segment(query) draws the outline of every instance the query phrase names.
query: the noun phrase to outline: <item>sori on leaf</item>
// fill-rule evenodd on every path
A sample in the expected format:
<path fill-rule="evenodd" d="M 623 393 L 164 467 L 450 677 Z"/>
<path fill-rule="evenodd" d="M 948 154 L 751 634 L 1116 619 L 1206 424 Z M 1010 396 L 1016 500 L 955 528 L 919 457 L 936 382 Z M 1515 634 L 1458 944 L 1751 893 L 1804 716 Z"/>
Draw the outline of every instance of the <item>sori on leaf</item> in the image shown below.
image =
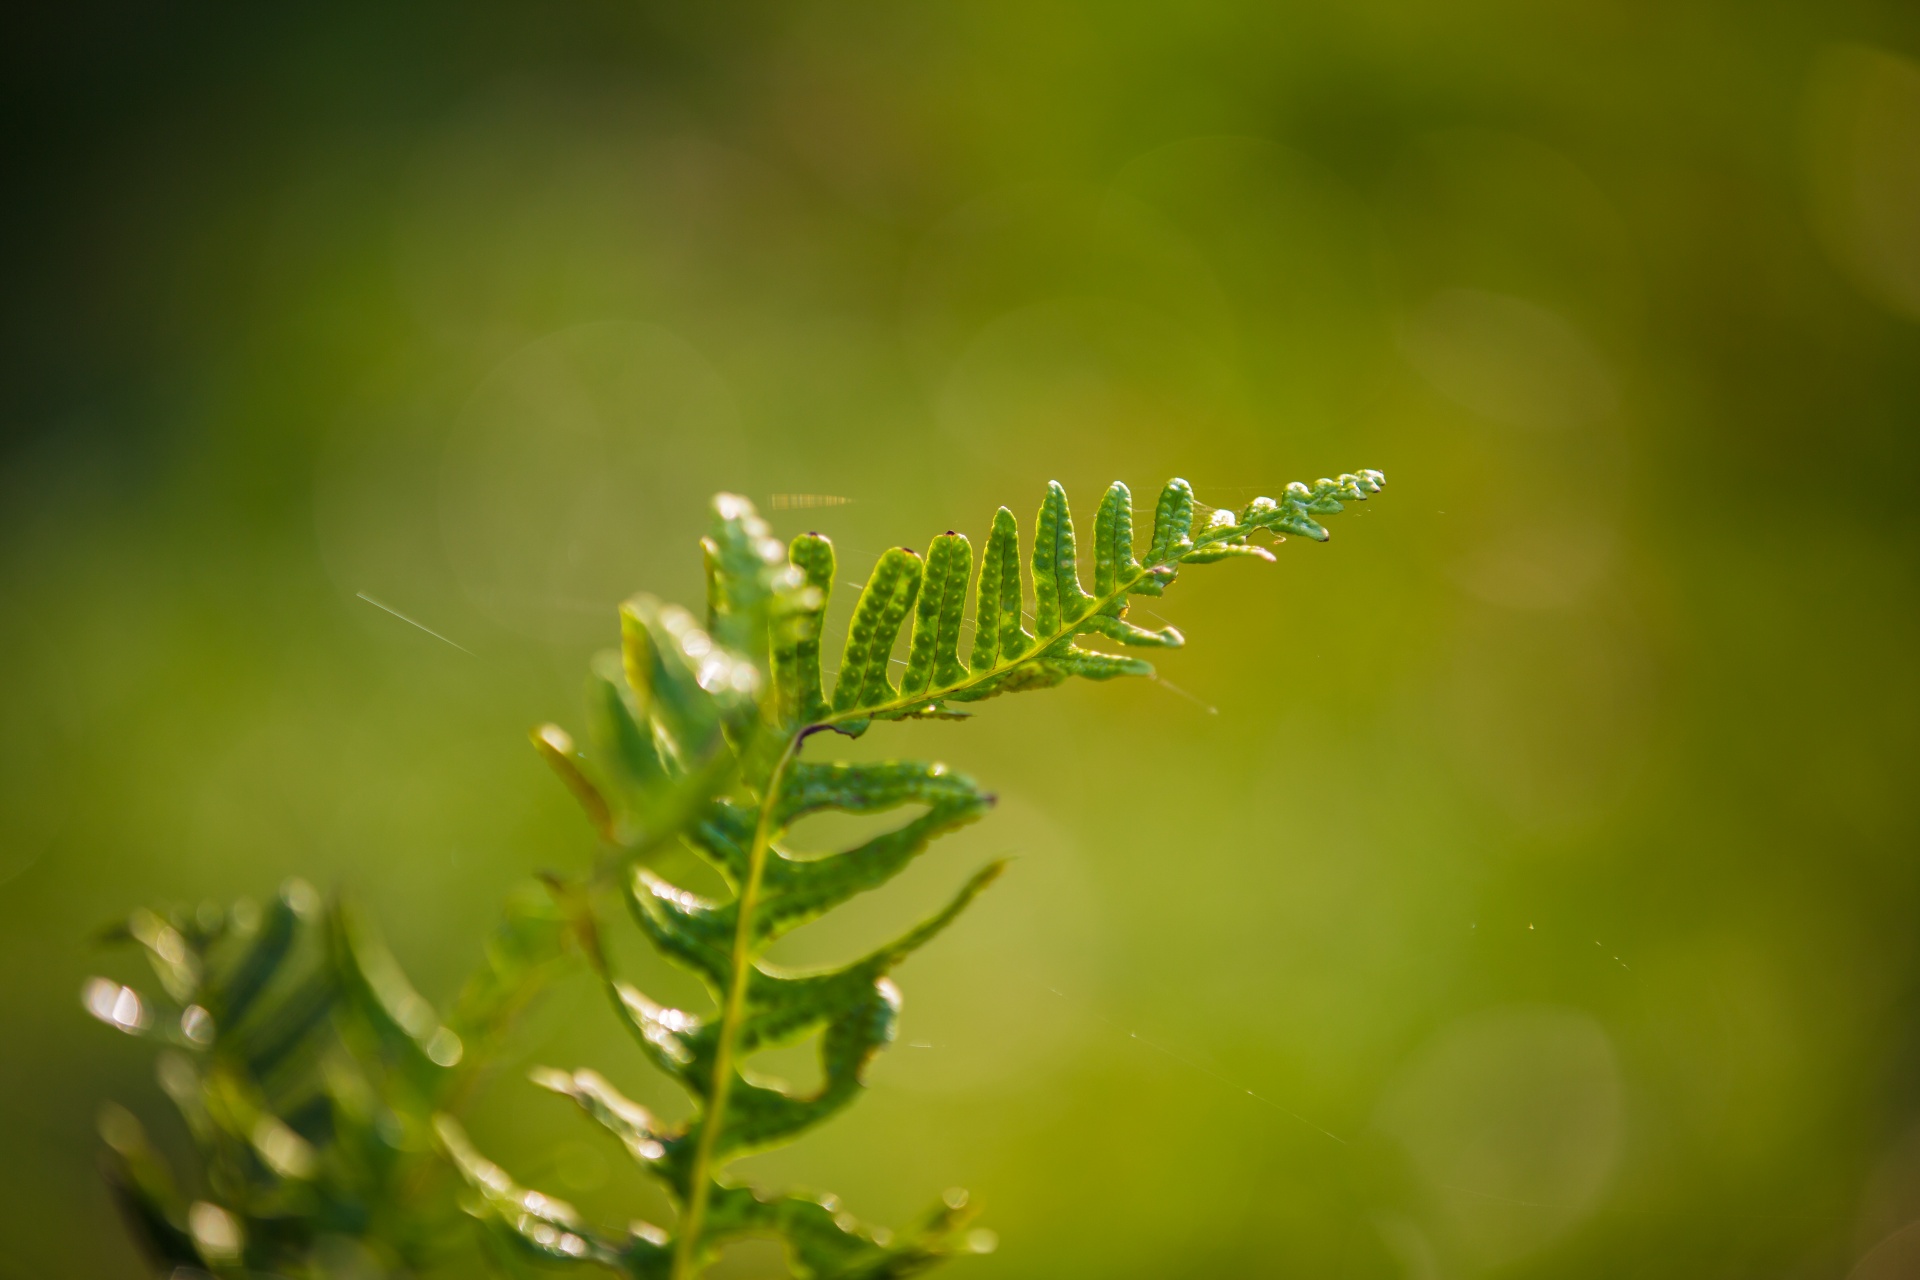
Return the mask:
<path fill-rule="evenodd" d="M 839 763 L 802 757 L 822 729 L 857 737 L 875 721 L 964 716 L 973 702 L 1081 679 L 1150 674 L 1147 661 L 1080 643 L 1100 639 L 1127 649 L 1179 647 L 1179 631 L 1142 628 L 1127 618 L 1130 597 L 1162 595 L 1186 565 L 1273 557 L 1258 537 L 1328 539 L 1320 520 L 1382 489 L 1380 472 L 1363 471 L 1288 488 L 1238 509 L 1199 509 L 1189 484 L 1176 478 L 1160 492 L 1144 548 L 1135 537 L 1132 494 L 1116 482 L 1094 516 L 1091 589 L 1083 584 L 1074 523 L 1061 485 L 1048 485 L 1026 553 L 1013 514 L 999 509 L 980 555 L 961 533 L 934 536 L 924 555 L 899 547 L 878 558 L 855 605 L 830 693 L 821 671 L 824 621 L 837 570 L 831 541 L 811 532 L 782 547 L 744 498 L 719 496 L 704 546 L 709 594 L 704 620 L 643 594 L 621 607 L 621 648 L 592 664 L 586 750 L 556 725 L 535 730 L 533 742 L 582 804 L 605 849 L 597 876 L 554 885 L 615 1012 L 643 1056 L 691 1096 L 691 1118 L 669 1125 L 589 1070 L 539 1070 L 535 1082 L 572 1100 L 669 1193 L 677 1221 L 599 1229 L 562 1201 L 523 1187 L 475 1148 L 451 1117 L 436 1121 L 437 1140 L 470 1184 L 469 1204 L 500 1256 L 655 1280 L 691 1280 L 730 1242 L 750 1235 L 781 1239 L 801 1280 L 876 1280 L 913 1274 L 950 1255 L 990 1248 L 962 1193 L 951 1192 L 910 1227 L 894 1233 L 858 1223 L 830 1197 L 752 1189 L 726 1173 L 734 1158 L 791 1141 L 854 1101 L 871 1058 L 894 1037 L 901 999 L 891 971 L 951 923 L 1002 870 L 997 862 L 979 868 L 941 910 L 882 947 L 835 968 L 794 973 L 763 960 L 774 940 L 892 878 L 940 836 L 983 816 L 993 798 L 970 779 L 930 762 Z M 616 972 L 600 942 L 595 889 L 611 886 L 650 945 L 707 986 L 711 1008 L 683 1009 L 660 1005 Z M 910 805 L 925 812 L 851 848 L 824 856 L 795 857 L 785 842 L 794 823 L 812 813 L 878 814 Z M 743 1073 L 750 1053 L 815 1037 L 822 1082 L 808 1093 Z M 726 894 L 711 901 L 665 879 L 657 857 L 674 842 L 690 847 L 720 875 Z M 906 632 L 905 658 L 896 681 L 894 652 Z"/>

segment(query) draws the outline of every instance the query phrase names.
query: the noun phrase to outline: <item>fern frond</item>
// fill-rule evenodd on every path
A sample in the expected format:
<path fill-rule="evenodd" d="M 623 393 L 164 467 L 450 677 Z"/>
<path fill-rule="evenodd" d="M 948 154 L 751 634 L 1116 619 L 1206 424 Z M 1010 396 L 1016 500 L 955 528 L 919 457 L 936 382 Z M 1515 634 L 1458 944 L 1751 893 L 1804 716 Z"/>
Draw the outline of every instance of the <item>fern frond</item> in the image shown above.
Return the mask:
<path fill-rule="evenodd" d="M 1316 519 L 1381 490 L 1381 474 L 1366 470 L 1256 500 L 1240 511 L 1215 510 L 1197 532 L 1192 487 L 1177 478 L 1160 492 L 1144 561 L 1135 548 L 1131 491 L 1117 482 L 1104 495 L 1093 525 L 1093 592 L 1082 587 L 1073 519 L 1064 488 L 1049 484 L 1034 524 L 1032 630 L 1028 630 L 1019 528 L 1009 510 L 996 512 L 974 577 L 972 543 L 952 530 L 934 537 L 924 557 L 904 547 L 884 552 L 859 591 L 830 696 L 821 671 L 822 626 L 835 578 L 835 552 L 826 537 L 803 533 L 781 556 L 744 500 L 722 495 L 704 546 L 710 597 L 704 631 L 684 612 L 640 596 L 622 609 L 623 655 L 598 660 L 589 683 L 591 744 L 583 754 L 554 726 L 535 731 L 536 744 L 582 802 L 593 824 L 622 855 L 613 881 L 636 927 L 660 953 L 701 979 L 713 999 L 709 1011 L 665 1007 L 619 976 L 600 943 L 593 882 L 554 885 L 616 1014 L 646 1058 L 693 1098 L 693 1115 L 672 1125 L 622 1096 L 593 1070 L 539 1070 L 535 1082 L 570 1099 L 670 1193 L 680 1212 L 674 1230 L 642 1223 L 622 1234 L 593 1231 L 565 1204 L 525 1189 L 477 1153 L 452 1121 L 439 1124 L 440 1142 L 473 1189 L 469 1207 L 501 1247 L 543 1260 L 663 1280 L 691 1280 L 726 1242 L 753 1234 L 779 1237 L 802 1280 L 908 1276 L 950 1254 L 988 1247 L 966 1234 L 964 1196 L 953 1196 L 898 1238 L 860 1226 L 829 1200 L 758 1194 L 725 1176 L 731 1159 L 794 1139 L 851 1103 L 875 1054 L 894 1038 L 901 998 L 892 971 L 953 921 L 1003 870 L 997 861 L 980 868 L 939 912 L 868 954 L 836 967 L 792 972 L 765 962 L 765 950 L 778 938 L 896 876 L 939 837 L 984 815 L 994 799 L 970 779 L 927 762 L 831 763 L 800 759 L 804 744 L 821 728 L 856 736 L 876 721 L 962 714 L 957 705 L 1062 682 L 1152 673 L 1145 660 L 1076 645 L 1086 635 L 1137 648 L 1183 645 L 1177 629 L 1143 629 L 1126 618 L 1130 596 L 1160 596 L 1186 565 L 1271 555 L 1253 535 L 1328 537 Z M 822 810 L 874 815 L 913 805 L 923 812 L 849 849 L 801 857 L 785 844 L 795 823 Z M 822 1083 L 804 1093 L 744 1071 L 748 1054 L 815 1037 Z M 725 898 L 706 899 L 669 880 L 649 855 L 675 838 L 710 864 L 727 887 Z M 971 576 L 974 640 L 965 662 L 959 654 Z M 910 619 L 903 674 L 896 686 L 889 668 Z"/>
<path fill-rule="evenodd" d="M 431 1178 L 430 1119 L 437 1110 L 458 1105 L 513 1016 L 555 968 L 567 921 L 545 894 L 517 895 L 478 969 L 444 1015 L 417 993 L 367 924 L 342 900 L 327 901 L 296 880 L 264 907 L 137 912 L 108 936 L 139 945 L 159 983 L 157 996 L 99 977 L 89 983 L 84 1002 L 104 1022 L 163 1044 L 159 1076 L 194 1139 L 208 1198 L 188 1204 L 134 1116 L 114 1107 L 102 1119 L 110 1183 L 137 1237 L 156 1266 L 224 1276 L 247 1274 L 319 1275 L 312 1250 L 322 1235 L 351 1235 L 384 1267 L 420 1266 L 441 1252 L 457 1206 L 442 1182 Z"/>

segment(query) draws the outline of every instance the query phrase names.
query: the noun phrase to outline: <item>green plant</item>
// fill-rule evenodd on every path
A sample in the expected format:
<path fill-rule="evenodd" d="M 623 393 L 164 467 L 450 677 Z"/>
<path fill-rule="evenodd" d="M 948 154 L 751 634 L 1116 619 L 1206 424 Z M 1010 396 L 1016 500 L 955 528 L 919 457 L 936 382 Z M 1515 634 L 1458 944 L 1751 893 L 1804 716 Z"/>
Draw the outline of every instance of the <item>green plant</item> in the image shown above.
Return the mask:
<path fill-rule="evenodd" d="M 621 607 L 622 648 L 593 663 L 587 751 L 552 724 L 536 730 L 533 742 L 581 802 L 603 844 L 591 875 L 549 879 L 550 909 L 516 911 L 500 948 L 442 1027 L 337 905 L 312 979 L 288 978 L 270 1001 L 255 956 L 287 950 L 279 935 L 313 912 L 310 890 L 284 893 L 268 923 L 235 931 L 219 916 L 137 916 L 126 933 L 144 943 L 168 992 L 174 1039 L 210 1062 L 174 1095 L 194 1123 L 214 1198 L 184 1210 L 124 1112 L 106 1124 L 116 1182 L 159 1258 L 207 1266 L 308 1266 L 316 1238 L 351 1238 L 393 1267 L 413 1265 L 439 1244 L 446 1200 L 418 1134 L 426 1125 L 467 1186 L 466 1204 L 499 1262 L 615 1270 L 641 1280 L 692 1280 L 729 1240 L 776 1236 L 803 1280 L 869 1280 L 915 1273 L 952 1254 L 983 1248 L 963 1195 L 952 1194 L 898 1235 L 859 1225 L 827 1197 L 763 1194 L 725 1177 L 731 1159 L 793 1140 L 852 1102 L 871 1058 L 892 1039 L 901 999 L 889 972 L 948 925 L 1002 870 L 996 861 L 976 871 L 945 908 L 873 953 L 827 971 L 783 972 L 760 959 L 773 940 L 892 878 L 940 836 L 982 816 L 993 800 L 971 780 L 930 762 L 838 763 L 802 759 L 804 746 L 823 730 L 858 737 L 876 721 L 964 717 L 971 702 L 1066 681 L 1152 673 L 1146 661 L 1082 645 L 1087 638 L 1133 647 L 1178 647 L 1181 635 L 1128 622 L 1129 597 L 1161 595 L 1184 565 L 1272 555 L 1253 535 L 1328 537 L 1317 519 L 1380 490 L 1384 477 L 1366 470 L 1210 514 L 1196 529 L 1192 488 L 1176 478 L 1159 495 L 1145 562 L 1136 557 L 1131 493 L 1116 482 L 1095 516 L 1092 593 L 1083 590 L 1066 492 L 1053 483 L 1040 505 L 1030 563 L 1034 603 L 1029 628 L 1018 529 L 1009 510 L 998 510 L 975 576 L 971 543 L 951 530 L 934 538 L 925 556 L 897 548 L 879 558 L 857 600 L 830 698 L 820 665 L 824 622 L 836 570 L 831 542 L 811 532 L 782 547 L 744 499 L 720 495 L 705 546 L 708 586 L 706 621 L 644 595 Z M 674 1230 L 638 1222 L 622 1234 L 592 1228 L 566 1203 L 524 1188 L 472 1146 L 450 1106 L 486 1044 L 543 971 L 565 933 L 574 938 L 643 1055 L 690 1094 L 692 1116 L 668 1126 L 589 1070 L 535 1072 L 535 1082 L 572 1099 L 666 1189 L 678 1212 Z M 660 1006 L 613 972 L 595 905 L 614 892 L 652 947 L 702 980 L 714 1001 L 709 1014 Z M 925 811 L 853 848 L 823 856 L 797 857 L 781 843 L 796 821 L 822 811 L 877 815 L 911 805 Z M 809 1094 L 751 1078 L 741 1067 L 751 1053 L 817 1036 L 822 1084 Z M 268 1026 L 317 1024 L 330 1011 L 328 1051 L 278 1082 Z M 725 900 L 705 900 L 661 875 L 663 854 L 690 847 L 725 881 Z M 127 989 L 96 979 L 89 1006 L 111 1023 Z M 308 1159 L 276 1160 L 280 1128 L 306 1145 Z M 287 1109 L 312 1096 L 325 1126 Z M 201 1044 L 194 1008 L 223 1033 Z M 443 1062 L 447 1043 L 470 1046 L 458 1063 Z M 329 1073 L 368 1082 L 343 1090 Z M 402 1155 L 367 1157 L 382 1141 Z M 904 628 L 907 658 L 892 657 Z"/>
<path fill-rule="evenodd" d="M 828 1201 L 801 1195 L 767 1196 L 723 1178 L 729 1159 L 793 1139 L 853 1101 L 868 1061 L 893 1035 L 900 999 L 888 972 L 952 921 L 1002 870 L 992 862 L 972 876 L 944 909 L 880 949 L 833 970 L 791 974 L 758 961 L 773 940 L 891 878 L 941 834 L 981 817 L 993 800 L 971 780 L 929 762 L 819 763 L 801 759 L 803 745 L 823 729 L 857 737 L 875 721 L 963 716 L 966 703 L 1079 678 L 1150 674 L 1147 662 L 1082 646 L 1082 636 L 1147 647 L 1179 646 L 1178 631 L 1140 629 L 1125 618 L 1130 596 L 1160 596 L 1184 565 L 1272 554 L 1249 540 L 1257 533 L 1327 538 L 1316 519 L 1379 490 L 1384 478 L 1371 470 L 1257 499 L 1240 512 L 1216 509 L 1196 531 L 1191 487 L 1176 478 L 1159 495 L 1146 562 L 1136 559 L 1131 493 L 1114 483 L 1095 516 L 1092 594 L 1078 580 L 1076 537 L 1064 489 L 1051 483 L 1039 509 L 1031 558 L 1033 629 L 1027 628 L 1017 523 L 1005 507 L 996 512 L 973 589 L 972 646 L 960 656 L 973 553 L 966 537 L 950 531 L 934 538 L 924 557 L 899 547 L 880 556 L 858 598 L 830 699 L 820 670 L 823 621 L 836 574 L 832 544 L 810 532 L 783 549 L 743 499 L 720 496 L 706 549 L 709 589 L 707 624 L 644 595 L 622 607 L 623 652 L 599 659 L 590 682 L 591 748 L 582 756 L 557 726 L 536 731 L 535 743 L 581 801 L 611 853 L 601 868 L 654 948 L 704 980 L 717 1015 L 663 1008 L 610 971 L 585 889 L 565 892 L 614 1007 L 647 1058 L 689 1092 L 696 1108 L 687 1123 L 666 1127 L 591 1071 L 538 1073 L 539 1083 L 570 1097 L 665 1185 L 681 1212 L 677 1232 L 643 1224 L 618 1237 L 589 1231 L 569 1207 L 521 1188 L 444 1123 L 442 1136 L 475 1187 L 479 1212 L 503 1241 L 546 1261 L 610 1267 L 636 1277 L 694 1277 L 724 1242 L 753 1233 L 783 1238 L 795 1270 L 806 1279 L 905 1276 L 969 1245 L 965 1197 L 954 1195 L 898 1236 L 861 1227 Z M 871 815 L 914 804 L 926 812 L 852 849 L 822 857 L 795 858 L 780 843 L 794 821 L 822 810 Z M 817 1035 L 823 1084 L 806 1096 L 748 1078 L 739 1067 L 746 1054 Z M 709 902 L 660 877 L 649 856 L 682 837 L 725 879 L 731 898 Z M 912 621 L 899 684 L 890 673 L 897 640 Z"/>
<path fill-rule="evenodd" d="M 108 941 L 137 944 L 160 984 L 157 996 L 101 977 L 88 981 L 82 1002 L 105 1023 L 166 1045 L 158 1059 L 158 1079 L 185 1121 L 198 1157 L 193 1194 L 185 1192 L 132 1113 L 110 1106 L 101 1119 L 107 1180 L 138 1242 L 162 1274 L 320 1276 L 406 1274 L 445 1252 L 460 1221 L 456 1182 L 433 1145 L 433 1117 L 459 1108 L 481 1078 L 515 1014 L 556 970 L 566 925 L 547 894 L 531 887 L 512 899 L 481 963 L 444 1015 L 418 994 L 357 911 L 294 880 L 268 904 L 141 910 L 108 932 Z"/>

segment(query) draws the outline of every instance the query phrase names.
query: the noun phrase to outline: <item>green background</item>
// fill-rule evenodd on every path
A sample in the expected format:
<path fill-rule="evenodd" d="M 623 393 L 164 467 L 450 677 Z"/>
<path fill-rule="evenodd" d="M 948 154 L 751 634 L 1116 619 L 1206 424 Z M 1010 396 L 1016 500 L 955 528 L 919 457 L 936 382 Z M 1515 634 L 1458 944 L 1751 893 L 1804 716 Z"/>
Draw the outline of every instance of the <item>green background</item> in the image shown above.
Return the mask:
<path fill-rule="evenodd" d="M 1894 2 L 662 4 L 79 7 L 9 20 L 0 409 L 0 1186 L 8 1276 L 137 1274 L 95 1172 L 94 1110 L 110 1096 L 158 1116 L 149 1052 L 78 1009 L 98 926 L 142 902 L 265 894 L 289 873 L 357 893 L 426 992 L 450 992 L 508 888 L 538 868 L 584 866 L 592 837 L 523 738 L 536 720 L 580 724 L 580 675 L 633 589 L 693 601 L 707 494 L 834 496 L 845 504 L 769 512 L 779 532 L 828 531 L 851 583 L 884 547 L 1030 510 L 1057 477 L 1086 520 L 1109 479 L 1148 491 L 1176 472 L 1219 506 L 1362 465 L 1386 471 L 1389 491 L 1278 561 L 1193 571 L 1158 608 L 1191 639 L 1149 682 L 991 702 L 971 725 L 880 726 L 860 748 L 941 757 L 1000 791 L 1000 809 L 877 896 L 797 937 L 792 957 L 847 955 L 935 901 L 986 856 L 1016 854 L 1014 869 L 950 934 L 904 969 L 905 1023 L 861 1107 L 796 1148 L 748 1164 L 757 1177 L 833 1189 L 862 1217 L 897 1222 L 955 1182 L 982 1198 L 1001 1250 L 959 1268 L 986 1277 L 1822 1277 L 1920 1275 L 1920 1158 L 1920 864 L 1916 864 L 1916 423 L 1920 368 L 1920 13 Z M 506 1073 L 473 1128 L 517 1173 L 615 1222 L 652 1202 L 577 1114 Z M 642 1099 L 669 1103 L 583 981 L 569 982 L 525 1030 L 516 1064 L 595 1065 Z M 771 1252 L 743 1249 L 722 1274 L 778 1275 Z"/>

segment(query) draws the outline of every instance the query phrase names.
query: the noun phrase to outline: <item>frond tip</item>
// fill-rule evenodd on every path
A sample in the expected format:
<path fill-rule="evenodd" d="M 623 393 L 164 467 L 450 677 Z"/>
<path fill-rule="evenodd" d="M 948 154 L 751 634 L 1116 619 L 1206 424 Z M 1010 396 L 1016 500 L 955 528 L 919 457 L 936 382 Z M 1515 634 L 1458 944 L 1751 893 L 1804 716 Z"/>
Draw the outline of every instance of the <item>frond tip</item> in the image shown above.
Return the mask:
<path fill-rule="evenodd" d="M 1134 647 L 1177 647 L 1185 642 L 1178 629 L 1143 629 L 1126 618 L 1130 596 L 1161 596 L 1184 567 L 1241 558 L 1272 562 L 1273 552 L 1253 537 L 1330 539 L 1319 518 L 1339 513 L 1347 501 L 1364 501 L 1385 487 L 1382 472 L 1366 470 L 1285 487 L 1280 498 L 1258 497 L 1241 509 L 1214 508 L 1198 528 L 1193 487 L 1176 477 L 1159 494 L 1143 563 L 1134 541 L 1132 493 L 1118 481 L 1105 492 L 1094 521 L 1092 594 L 1081 585 L 1075 527 L 1065 489 L 1050 482 L 1037 513 L 1030 565 L 1032 609 L 1022 580 L 1020 534 L 1014 515 L 1003 506 L 994 516 L 973 586 L 972 650 L 964 664 L 958 653 L 973 546 L 952 530 L 935 538 L 924 559 L 903 547 L 882 555 L 860 596 L 830 707 L 799 691 L 791 701 L 820 708 L 814 722 L 856 736 L 875 720 L 957 715 L 957 705 L 1011 692 L 1048 687 L 1074 676 L 1099 680 L 1152 673 L 1151 664 L 1086 648 L 1075 641 L 1087 635 Z M 796 538 L 788 554 L 795 566 L 831 560 L 831 548 L 819 534 Z M 802 692 L 819 687 L 818 652 L 795 656 L 786 681 Z M 905 672 L 897 688 L 891 681 L 888 664 L 908 614 L 914 617 Z M 832 577 L 809 572 L 825 603 Z"/>

